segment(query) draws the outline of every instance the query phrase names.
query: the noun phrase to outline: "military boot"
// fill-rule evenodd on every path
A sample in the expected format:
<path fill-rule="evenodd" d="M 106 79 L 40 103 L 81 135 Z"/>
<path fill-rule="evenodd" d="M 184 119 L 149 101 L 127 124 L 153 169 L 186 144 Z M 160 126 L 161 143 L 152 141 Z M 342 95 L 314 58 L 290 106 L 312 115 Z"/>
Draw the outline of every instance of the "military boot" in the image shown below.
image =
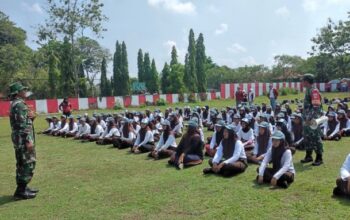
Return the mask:
<path fill-rule="evenodd" d="M 305 158 L 300 161 L 302 163 L 308 163 L 313 161 L 312 155 L 312 151 L 306 151 L 306 155 Z"/>
<path fill-rule="evenodd" d="M 323 164 L 322 154 L 317 154 L 316 157 L 315 161 L 311 164 L 314 166 L 321 166 L 319 165 Z"/>
<path fill-rule="evenodd" d="M 15 201 L 16 200 L 21 200 L 32 199 L 36 197 L 36 194 L 27 190 L 26 185 L 27 184 L 18 184 L 17 188 L 14 194 Z"/>

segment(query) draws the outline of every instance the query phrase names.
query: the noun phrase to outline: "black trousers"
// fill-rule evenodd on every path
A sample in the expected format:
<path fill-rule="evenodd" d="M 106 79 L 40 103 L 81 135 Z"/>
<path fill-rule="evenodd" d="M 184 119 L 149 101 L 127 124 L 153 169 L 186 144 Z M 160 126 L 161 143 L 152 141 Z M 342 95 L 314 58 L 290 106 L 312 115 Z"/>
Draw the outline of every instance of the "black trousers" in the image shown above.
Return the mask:
<path fill-rule="evenodd" d="M 334 188 L 333 193 L 334 195 L 339 196 L 346 196 L 350 197 L 350 192 L 349 192 L 347 187 L 348 185 L 348 181 L 345 181 L 340 178 L 339 177 L 336 181 L 336 185 L 338 185 Z"/>
<path fill-rule="evenodd" d="M 239 160 L 232 164 L 225 164 L 220 170 L 218 174 L 219 174 L 225 177 L 230 177 L 244 172 L 248 166 L 246 161 L 244 160 Z M 209 162 L 208 162 L 211 167 L 213 167 L 213 159 L 210 159 Z"/>
<path fill-rule="evenodd" d="M 294 174 L 289 172 L 285 173 L 277 180 L 277 186 L 284 187 L 285 187 L 285 184 L 282 183 L 285 181 L 287 181 L 288 184 L 290 184 L 294 182 Z M 264 183 L 270 183 L 275 173 L 272 168 L 266 168 L 264 173 L 263 180 Z M 257 172 L 259 172 L 259 166 L 257 169 Z"/>

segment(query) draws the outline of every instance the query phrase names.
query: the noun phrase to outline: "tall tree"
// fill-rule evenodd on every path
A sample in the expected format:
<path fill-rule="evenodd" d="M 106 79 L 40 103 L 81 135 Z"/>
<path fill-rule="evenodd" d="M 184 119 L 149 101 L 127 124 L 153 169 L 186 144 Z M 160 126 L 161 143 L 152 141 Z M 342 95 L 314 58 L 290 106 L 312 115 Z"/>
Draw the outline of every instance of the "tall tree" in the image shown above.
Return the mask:
<path fill-rule="evenodd" d="M 86 97 L 88 96 L 87 87 L 87 81 L 85 76 L 83 64 L 80 64 L 78 70 L 78 74 L 79 90 L 79 97 Z"/>
<path fill-rule="evenodd" d="M 161 89 L 163 94 L 167 94 L 169 89 L 170 84 L 171 84 L 169 80 L 170 70 L 169 64 L 165 63 L 161 74 Z"/>
<path fill-rule="evenodd" d="M 194 33 L 192 29 L 191 28 L 189 35 L 189 40 L 188 51 L 186 55 L 185 62 L 185 71 L 183 80 L 188 91 L 193 92 L 197 92 L 198 90 L 197 84 L 196 67 L 196 45 Z"/>
<path fill-rule="evenodd" d="M 140 82 L 144 82 L 144 74 L 145 76 L 144 69 L 144 61 L 142 49 L 139 49 L 137 58 L 138 72 L 138 81 Z"/>
<path fill-rule="evenodd" d="M 185 93 L 185 86 L 183 78 L 184 78 L 184 66 L 181 64 L 176 64 L 171 67 L 171 70 L 168 78 L 169 82 L 171 82 L 168 87 L 168 93 L 172 93 L 181 94 Z"/>
<path fill-rule="evenodd" d="M 121 75 L 122 73 L 121 80 L 122 92 L 120 93 L 124 96 L 125 95 L 129 95 L 130 93 L 130 83 L 129 76 L 128 65 L 127 50 L 125 42 L 123 40 L 122 44 L 121 63 Z"/>
<path fill-rule="evenodd" d="M 57 86 L 57 82 L 60 76 L 60 73 L 58 69 L 58 59 L 53 52 L 52 52 L 49 57 L 48 72 L 48 77 L 49 93 L 49 97 L 52 98 L 57 98 L 57 90 L 58 90 Z"/>
<path fill-rule="evenodd" d="M 73 73 L 75 83 L 74 90 L 77 96 L 79 92 L 78 67 L 81 61 L 79 61 L 75 48 L 76 39 L 81 36 L 84 36 L 84 31 L 89 31 L 93 33 L 98 37 L 100 37 L 102 32 L 105 30 L 102 25 L 103 20 L 104 21 L 108 19 L 102 12 L 103 4 L 98 0 L 92 0 L 88 1 L 82 0 L 48 0 L 47 15 L 48 13 L 49 18 L 45 20 L 45 24 L 39 26 L 38 31 L 40 42 L 61 37 L 68 39 L 70 47 L 70 51 L 67 55 L 71 66 L 69 71 Z"/>
<path fill-rule="evenodd" d="M 196 43 L 196 73 L 198 84 L 198 92 L 206 92 L 207 85 L 206 78 L 205 67 L 207 58 L 206 58 L 204 42 L 204 38 L 202 33 L 200 33 Z"/>
<path fill-rule="evenodd" d="M 116 49 L 114 54 L 113 65 L 113 94 L 116 96 L 121 96 L 122 94 L 122 74 L 121 70 L 122 62 L 122 47 L 117 40 L 116 45 Z"/>
<path fill-rule="evenodd" d="M 62 48 L 60 59 L 61 60 L 60 65 L 61 73 L 60 86 L 61 84 L 60 92 L 61 90 L 63 96 L 66 97 L 70 96 L 74 96 L 74 80 L 75 78 L 73 74 L 73 70 L 72 67 L 74 62 L 73 60 L 73 56 L 70 55 L 71 51 L 71 46 L 68 39 L 69 38 L 65 38 L 63 43 Z"/>
<path fill-rule="evenodd" d="M 151 73 L 149 82 L 149 86 L 148 88 L 149 92 L 153 93 L 157 93 L 159 90 L 159 79 L 158 72 L 156 68 L 155 60 L 153 58 L 152 60 L 151 69 Z"/>
<path fill-rule="evenodd" d="M 172 66 L 178 64 L 178 58 L 177 51 L 175 45 L 172 47 L 171 55 L 171 59 L 170 66 Z"/>
<path fill-rule="evenodd" d="M 106 65 L 106 60 L 107 59 L 103 58 L 101 66 L 101 73 L 100 88 L 101 96 L 103 97 L 108 96 L 108 85 L 107 72 L 106 68 L 107 64 Z"/>
<path fill-rule="evenodd" d="M 146 85 L 147 90 L 150 91 L 151 86 L 152 88 L 151 82 L 150 82 L 152 77 L 151 76 L 151 63 L 149 53 L 145 53 L 144 56 L 144 65 L 143 63 L 144 69 L 144 81 Z"/>

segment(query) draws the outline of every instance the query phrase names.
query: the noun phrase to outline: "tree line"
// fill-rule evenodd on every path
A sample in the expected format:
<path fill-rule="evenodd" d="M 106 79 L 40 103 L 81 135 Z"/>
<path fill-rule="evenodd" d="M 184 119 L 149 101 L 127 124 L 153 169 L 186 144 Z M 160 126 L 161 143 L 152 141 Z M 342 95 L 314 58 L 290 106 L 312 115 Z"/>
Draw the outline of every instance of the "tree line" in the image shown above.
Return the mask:
<path fill-rule="evenodd" d="M 133 94 L 132 83 L 144 83 L 147 93 L 184 93 L 205 92 L 211 89 L 218 90 L 221 83 L 237 82 L 298 81 L 300 75 L 307 72 L 315 74 L 317 81 L 324 82 L 336 78 L 350 77 L 350 13 L 345 21 L 334 22 L 331 18 L 326 23 L 311 40 L 312 46 L 309 52 L 309 57 L 305 58 L 283 54 L 275 56 L 273 66 L 255 65 L 233 68 L 218 65 L 206 54 L 203 33 L 199 34 L 197 39 L 193 30 L 189 31 L 187 52 L 184 61 L 179 61 L 176 46 L 172 47 L 170 62 L 164 62 L 162 70 L 158 72 L 155 60 L 148 51 L 144 51 L 140 48 L 137 54 L 137 79 L 129 76 L 127 44 L 123 41 L 117 41 L 113 55 L 99 44 L 98 40 L 106 30 L 102 24 L 109 19 L 102 13 L 103 4 L 98 0 L 83 1 L 79 0 L 69 1 L 60 0 L 56 1 L 48 1 L 47 13 L 48 17 L 43 24 L 37 27 L 39 49 L 33 50 L 26 45 L 26 31 L 15 25 L 6 14 L 0 11 L 0 93 L 6 94 L 8 86 L 11 82 L 20 80 L 31 87 L 34 93 L 34 98 L 44 98 L 102 96 L 121 96 Z M 107 65 L 112 61 L 113 68 L 111 77 L 108 77 Z M 84 36 L 84 32 L 89 32 L 91 37 Z"/>

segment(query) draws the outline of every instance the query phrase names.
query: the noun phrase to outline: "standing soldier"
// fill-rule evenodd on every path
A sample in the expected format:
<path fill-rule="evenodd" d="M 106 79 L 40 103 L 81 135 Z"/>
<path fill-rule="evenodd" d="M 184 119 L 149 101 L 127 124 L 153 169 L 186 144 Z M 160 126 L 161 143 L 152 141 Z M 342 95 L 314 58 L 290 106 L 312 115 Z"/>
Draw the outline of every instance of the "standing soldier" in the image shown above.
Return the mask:
<path fill-rule="evenodd" d="M 317 119 L 323 115 L 321 101 L 322 99 L 318 89 L 313 86 L 314 80 L 314 76 L 311 74 L 305 74 L 302 79 L 303 85 L 306 89 L 305 94 L 303 112 L 303 118 L 305 122 L 303 128 L 303 133 L 305 146 L 306 150 L 306 154 L 305 158 L 300 163 L 306 163 L 314 161 L 312 155 L 314 149 L 316 153 L 316 158 L 312 165 L 317 167 L 323 163 L 322 153 L 323 155 L 323 146 L 321 136 L 321 130 L 319 126 L 317 129 L 313 129 L 310 127 L 312 119 Z"/>
<path fill-rule="evenodd" d="M 27 98 L 29 93 L 27 92 L 28 88 L 23 86 L 21 83 L 17 82 L 10 85 L 10 95 L 12 103 L 11 102 L 10 117 L 10 122 L 12 130 L 12 135 L 11 135 L 15 150 L 16 162 L 16 176 L 17 188 L 14 194 L 15 199 L 31 199 L 36 197 L 38 190 L 27 187 L 33 176 L 33 172 L 35 168 L 36 160 L 35 145 L 35 141 L 33 127 L 33 120 L 35 119 L 35 115 L 33 111 L 31 111 L 23 99 Z"/>

